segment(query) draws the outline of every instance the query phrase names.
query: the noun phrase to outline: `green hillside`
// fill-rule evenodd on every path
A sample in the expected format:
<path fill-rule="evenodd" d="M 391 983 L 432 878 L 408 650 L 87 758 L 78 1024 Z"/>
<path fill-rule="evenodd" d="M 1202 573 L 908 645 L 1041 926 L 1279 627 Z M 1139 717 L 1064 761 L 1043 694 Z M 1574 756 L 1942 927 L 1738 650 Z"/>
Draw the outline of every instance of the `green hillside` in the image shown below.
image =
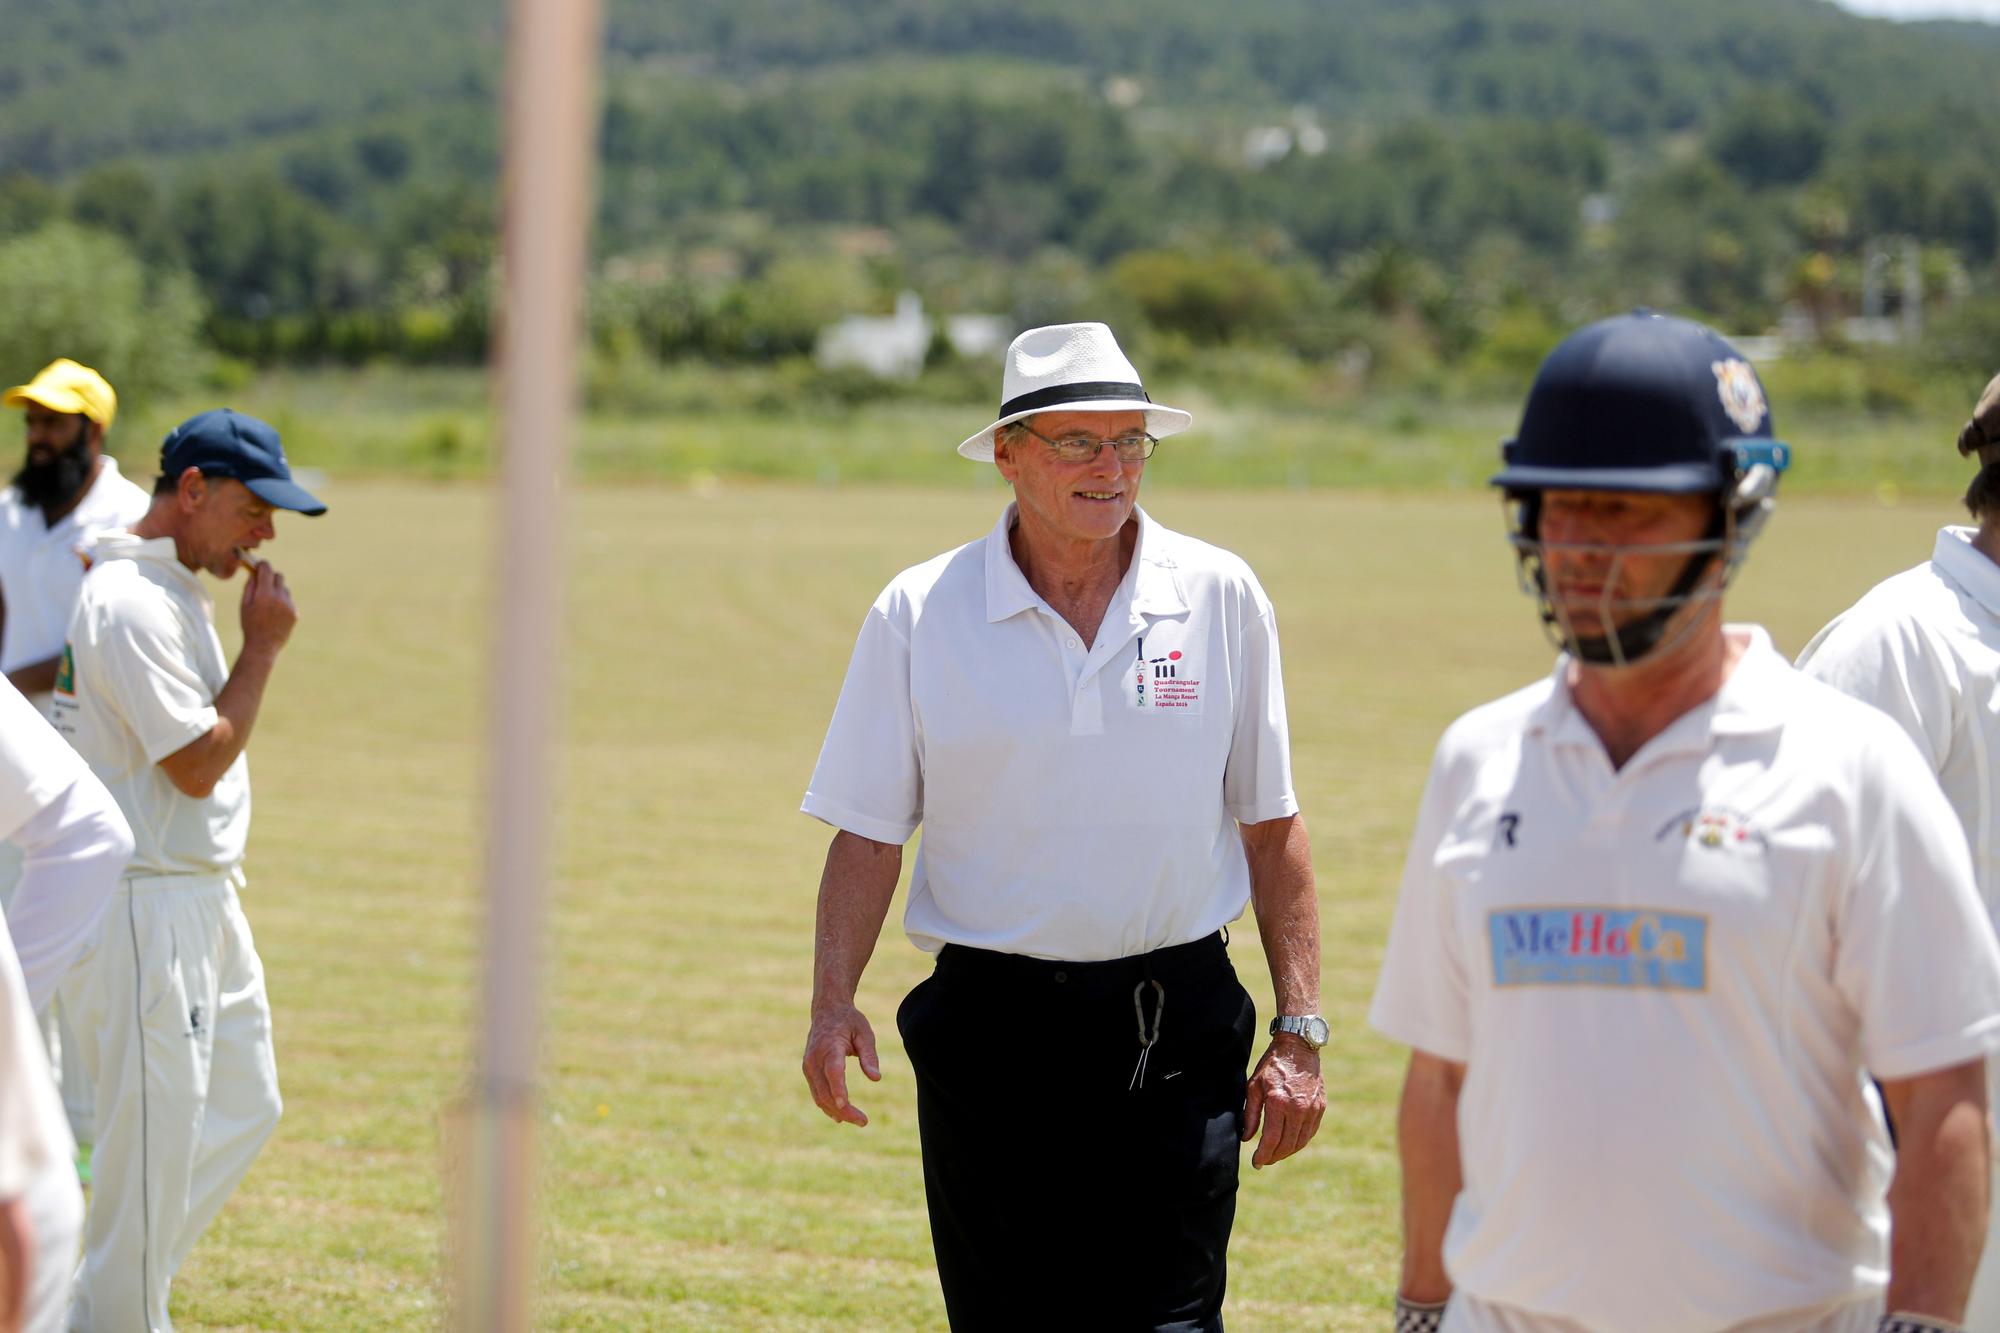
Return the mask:
<path fill-rule="evenodd" d="M 1889 25 L 1813 0 L 1596 0 L 1242 0 L 1224 7 L 1198 0 L 738 0 L 610 0 L 607 20 L 593 332 L 608 360 L 777 362 L 806 352 L 827 320 L 916 289 L 934 308 L 999 310 L 1023 320 L 1099 310 L 1174 351 L 1220 343 L 1266 347 L 1367 380 L 1518 367 L 1581 315 L 1640 302 L 1701 314 L 1736 329 L 1803 328 L 1837 349 L 1853 317 L 1921 299 L 1928 357 L 1948 363 L 1991 346 L 2000 220 L 2000 102 L 1984 93 L 1997 30 L 1970 24 Z M 490 337 L 503 7 L 464 0 L 70 0 L 0 0 L 12 40 L 0 54 L 0 283 L 16 282 L 4 241 L 64 220 L 114 234 L 166 285 L 191 278 L 206 344 L 253 361 L 475 361 Z M 1909 397 L 1893 382 L 1871 390 L 1871 404 Z"/>

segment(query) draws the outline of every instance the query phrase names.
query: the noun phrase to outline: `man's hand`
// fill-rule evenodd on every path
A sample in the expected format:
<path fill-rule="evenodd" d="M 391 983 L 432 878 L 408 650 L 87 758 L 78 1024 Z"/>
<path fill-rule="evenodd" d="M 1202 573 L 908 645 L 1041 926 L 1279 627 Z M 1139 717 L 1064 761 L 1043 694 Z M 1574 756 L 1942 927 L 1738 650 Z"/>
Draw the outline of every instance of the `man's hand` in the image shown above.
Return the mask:
<path fill-rule="evenodd" d="M 848 1101 L 846 1063 L 850 1055 L 859 1059 L 861 1071 L 873 1082 L 882 1080 L 872 1027 L 858 1008 L 851 1003 L 813 1014 L 801 1067 L 817 1106 L 832 1120 L 864 1126 L 869 1122 L 865 1111 Z"/>
<path fill-rule="evenodd" d="M 1283 1160 L 1306 1146 L 1317 1132 L 1326 1106 L 1318 1052 L 1292 1033 L 1278 1034 L 1255 1068 L 1247 1085 L 1243 1141 L 1262 1135 L 1250 1162 L 1255 1169 Z"/>
<path fill-rule="evenodd" d="M 249 563 L 249 574 L 242 596 L 240 610 L 244 649 L 274 655 L 286 644 L 298 618 L 298 613 L 284 578 L 267 560 Z"/>

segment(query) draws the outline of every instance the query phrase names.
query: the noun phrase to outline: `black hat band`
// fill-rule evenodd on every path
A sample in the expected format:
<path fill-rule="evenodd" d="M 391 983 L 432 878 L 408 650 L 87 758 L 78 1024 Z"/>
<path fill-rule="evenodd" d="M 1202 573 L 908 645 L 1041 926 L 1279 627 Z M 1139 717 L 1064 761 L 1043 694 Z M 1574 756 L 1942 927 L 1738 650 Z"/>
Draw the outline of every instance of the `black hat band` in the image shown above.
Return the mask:
<path fill-rule="evenodd" d="M 1005 418 L 1050 407 L 1094 400 L 1141 400 L 1151 402 L 1142 385 L 1136 383 L 1099 381 L 1057 386 L 1034 391 L 1003 402 L 998 415 Z"/>

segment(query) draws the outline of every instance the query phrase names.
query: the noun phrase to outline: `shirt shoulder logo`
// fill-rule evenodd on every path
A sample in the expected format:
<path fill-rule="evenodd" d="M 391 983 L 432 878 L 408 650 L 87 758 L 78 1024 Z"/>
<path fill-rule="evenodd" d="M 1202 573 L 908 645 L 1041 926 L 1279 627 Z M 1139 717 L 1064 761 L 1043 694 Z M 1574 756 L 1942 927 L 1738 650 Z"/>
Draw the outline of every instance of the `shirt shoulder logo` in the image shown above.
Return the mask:
<path fill-rule="evenodd" d="M 1496 910 L 1488 915 L 1489 942 L 1495 987 L 1590 986 L 1698 992 L 1706 990 L 1706 917 L 1699 914 L 1593 906 Z"/>
<path fill-rule="evenodd" d="M 54 684 L 54 691 L 58 694 L 75 698 L 75 672 L 72 646 L 65 642 Z"/>

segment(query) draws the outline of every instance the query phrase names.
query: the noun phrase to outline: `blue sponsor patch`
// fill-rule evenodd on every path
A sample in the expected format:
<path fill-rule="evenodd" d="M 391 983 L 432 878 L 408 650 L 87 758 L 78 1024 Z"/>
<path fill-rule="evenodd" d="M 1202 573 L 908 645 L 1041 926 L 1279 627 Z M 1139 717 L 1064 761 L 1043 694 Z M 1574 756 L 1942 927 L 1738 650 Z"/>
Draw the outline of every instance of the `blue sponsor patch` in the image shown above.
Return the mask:
<path fill-rule="evenodd" d="M 1589 985 L 1695 991 L 1706 989 L 1706 917 L 1652 910 L 1579 907 L 1495 911 L 1489 914 L 1489 938 L 1496 986 L 1554 985 Z"/>

